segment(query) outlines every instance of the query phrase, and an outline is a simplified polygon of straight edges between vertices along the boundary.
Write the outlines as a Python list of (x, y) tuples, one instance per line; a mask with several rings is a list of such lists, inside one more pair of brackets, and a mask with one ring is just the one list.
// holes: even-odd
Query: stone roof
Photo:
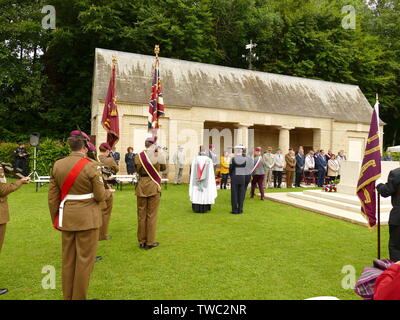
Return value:
[[(164, 102), (166, 106), (203, 107), (260, 112), (278, 114), (332, 118), (338, 121), (369, 123), (372, 112), (372, 108), (358, 86), (262, 72), (248, 70), (160, 57), (161, 65), (161, 75), (164, 92)], [(150, 56), (96, 48), (93, 89), (93, 97), (99, 100), (105, 100), (111, 70), (112, 56), (117, 55), (117, 101), (144, 104), (149, 102), (154, 56)]]

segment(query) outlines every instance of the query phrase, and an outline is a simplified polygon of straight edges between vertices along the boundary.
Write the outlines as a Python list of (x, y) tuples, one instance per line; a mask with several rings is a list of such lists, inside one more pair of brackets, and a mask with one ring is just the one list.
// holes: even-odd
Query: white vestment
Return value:
[[(215, 179), (213, 163), (211, 159), (205, 155), (199, 155), (193, 160), (191, 168), (191, 172), (189, 189), (190, 201), (194, 204), (214, 204), (217, 196), (216, 182)], [(198, 180), (198, 167), (200, 170), (204, 168), (203, 174), (201, 176), (201, 181)]]

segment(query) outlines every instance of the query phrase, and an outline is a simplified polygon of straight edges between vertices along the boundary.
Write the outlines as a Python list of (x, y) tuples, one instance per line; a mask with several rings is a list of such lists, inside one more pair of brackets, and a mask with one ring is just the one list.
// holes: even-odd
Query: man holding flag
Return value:
[(393, 208), (390, 213), (389, 220), (389, 252), (390, 260), (395, 262), (400, 260), (400, 168), (398, 168), (393, 170), (389, 172), (388, 180), (386, 184), (381, 183), (377, 185), (377, 192), (385, 198), (391, 196), (391, 200)]

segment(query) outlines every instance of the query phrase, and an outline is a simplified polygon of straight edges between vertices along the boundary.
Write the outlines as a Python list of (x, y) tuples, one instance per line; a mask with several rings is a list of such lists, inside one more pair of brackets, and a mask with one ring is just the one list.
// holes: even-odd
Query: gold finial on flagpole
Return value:
[(114, 66), (117, 62), (117, 58), (114, 54), (112, 57), (112, 62)]
[(159, 53), (160, 53), (160, 49), (159, 45), (155, 45), (154, 52), (156, 56), (157, 58)]

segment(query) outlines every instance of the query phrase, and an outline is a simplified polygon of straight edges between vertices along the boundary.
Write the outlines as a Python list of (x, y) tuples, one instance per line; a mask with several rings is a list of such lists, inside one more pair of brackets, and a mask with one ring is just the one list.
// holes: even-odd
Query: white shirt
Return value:
[(304, 169), (305, 171), (309, 171), (311, 168), (311, 170), (315, 168), (315, 160), (313, 156), (307, 155), (305, 159), (305, 164)]

